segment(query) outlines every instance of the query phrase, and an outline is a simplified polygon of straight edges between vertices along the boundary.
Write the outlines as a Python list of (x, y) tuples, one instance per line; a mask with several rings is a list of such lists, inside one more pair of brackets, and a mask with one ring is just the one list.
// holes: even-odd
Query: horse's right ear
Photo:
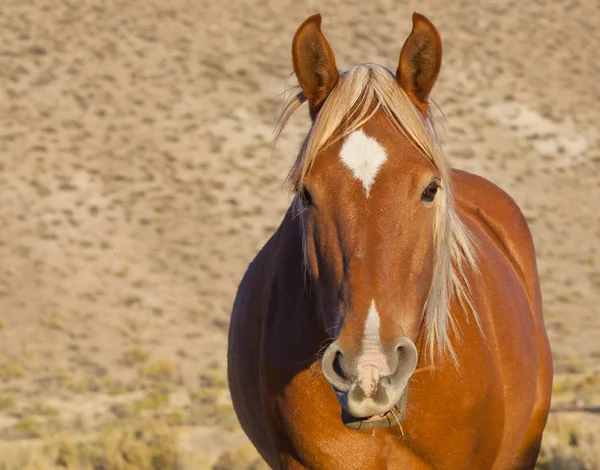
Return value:
[(327, 40), (321, 31), (321, 14), (316, 14), (305, 20), (297, 31), (293, 39), (292, 50), (293, 65), (298, 81), (309, 104), (311, 118), (314, 119), (325, 100), (338, 81), (339, 73), (336, 67), (333, 52)]

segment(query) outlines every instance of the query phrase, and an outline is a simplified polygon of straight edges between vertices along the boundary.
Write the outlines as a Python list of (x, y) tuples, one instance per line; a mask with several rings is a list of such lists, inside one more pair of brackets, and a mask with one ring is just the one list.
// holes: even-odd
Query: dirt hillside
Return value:
[(7, 462), (19, 451), (30, 457), (58, 435), (70, 442), (94, 438), (105, 429), (122, 429), (151, 419), (176, 434), (183, 461), (198, 462), (190, 468), (247, 468), (257, 463), (233, 415), (224, 377), (228, 317), (237, 285), (249, 261), (276, 228), (290, 200), (282, 183), (308, 125), (307, 110), (300, 111), (273, 152), (270, 144), (286, 83), (292, 84), (290, 46), (295, 29), (309, 15), (319, 11), (341, 70), (360, 62), (376, 62), (395, 70), (401, 45), (410, 31), (412, 10), (426, 14), (441, 31), (445, 60), (434, 93), (452, 164), (491, 179), (515, 197), (529, 221), (536, 243), (547, 325), (555, 357), (555, 407), (578, 409), (552, 414), (542, 465), (573, 465), (547, 468), (599, 468), (600, 456), (598, 413), (600, 406), (600, 162), (600, 28), (600, 2), (583, 0), (489, 1), (316, 1), (266, 0), (223, 2), (202, 0), (57, 0), (3, 0), (0, 6), (0, 370), (0, 462)]

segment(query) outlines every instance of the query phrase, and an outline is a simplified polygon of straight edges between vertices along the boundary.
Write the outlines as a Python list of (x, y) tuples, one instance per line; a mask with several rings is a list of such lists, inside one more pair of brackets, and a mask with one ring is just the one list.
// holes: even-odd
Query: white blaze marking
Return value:
[(353, 173), (354, 177), (361, 181), (365, 189), (367, 198), (369, 197), (370, 190), (380, 167), (387, 159), (387, 155), (385, 150), (382, 145), (373, 138), (367, 136), (362, 130), (358, 130), (351, 133), (346, 139), (340, 152), (340, 157), (343, 162)]
[(363, 343), (365, 347), (372, 347), (374, 343), (379, 345), (380, 340), (379, 331), (380, 325), (380, 321), (379, 314), (375, 306), (374, 300), (372, 300), (365, 324)]
[(389, 368), (384, 354), (381, 349), (379, 330), (380, 330), (380, 319), (379, 314), (375, 306), (374, 300), (372, 300), (365, 324), (362, 353), (358, 361), (359, 384), (366, 395), (369, 396), (374, 392), (381, 376), (389, 375)]

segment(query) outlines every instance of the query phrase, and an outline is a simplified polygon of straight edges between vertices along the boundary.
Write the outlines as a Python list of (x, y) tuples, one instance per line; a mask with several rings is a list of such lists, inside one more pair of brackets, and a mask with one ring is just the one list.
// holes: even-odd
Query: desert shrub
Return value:
[(0, 379), (4, 381), (8, 381), (12, 379), (23, 377), (25, 374), (23, 367), (18, 363), (14, 361), (6, 361), (0, 365)]
[(266, 470), (269, 468), (252, 445), (247, 444), (239, 447), (232, 451), (223, 453), (213, 467), (213, 470)]
[(142, 373), (142, 377), (146, 378), (153, 381), (159, 382), (161, 381), (166, 382), (170, 382), (175, 380), (177, 376), (177, 369), (176, 365), (166, 361), (158, 361), (150, 363), (143, 369)]
[(109, 428), (94, 439), (84, 442), (76, 442), (71, 436), (64, 436), (48, 442), (36, 453), (30, 451), (13, 454), (11, 457), (0, 455), (0, 470), (144, 470), (182, 470), (182, 456), (178, 448), (177, 434), (165, 425), (152, 421), (136, 427), (124, 428)]
[(147, 350), (140, 346), (134, 346), (128, 351), (124, 354), (123, 361), (125, 363), (128, 365), (132, 365), (145, 363), (150, 357), (150, 353)]

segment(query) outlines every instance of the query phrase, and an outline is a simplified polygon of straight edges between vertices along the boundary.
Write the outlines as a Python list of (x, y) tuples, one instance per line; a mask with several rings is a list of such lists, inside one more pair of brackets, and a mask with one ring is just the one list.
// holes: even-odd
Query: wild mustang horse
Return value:
[(302, 101), (308, 101), (312, 125), (288, 177), (296, 195), (279, 228), (250, 265), (240, 285), (232, 315), (229, 340), (229, 381), (233, 402), (242, 427), (267, 463), (274, 468), (349, 469), (409, 468), (414, 469), (533, 469), (549, 411), (552, 376), (551, 354), (544, 325), (534, 249), (527, 223), (512, 198), (484, 178), (450, 168), (440, 149), (427, 101), (440, 69), (442, 52), (439, 34), (427, 17), (414, 13), (412, 31), (401, 50), (396, 75), (380, 65), (361, 64), (339, 74), (332, 49), (322, 33), (320, 15), (311, 16), (300, 26), (292, 42), (293, 66), (301, 89), (284, 108), (279, 131)]

